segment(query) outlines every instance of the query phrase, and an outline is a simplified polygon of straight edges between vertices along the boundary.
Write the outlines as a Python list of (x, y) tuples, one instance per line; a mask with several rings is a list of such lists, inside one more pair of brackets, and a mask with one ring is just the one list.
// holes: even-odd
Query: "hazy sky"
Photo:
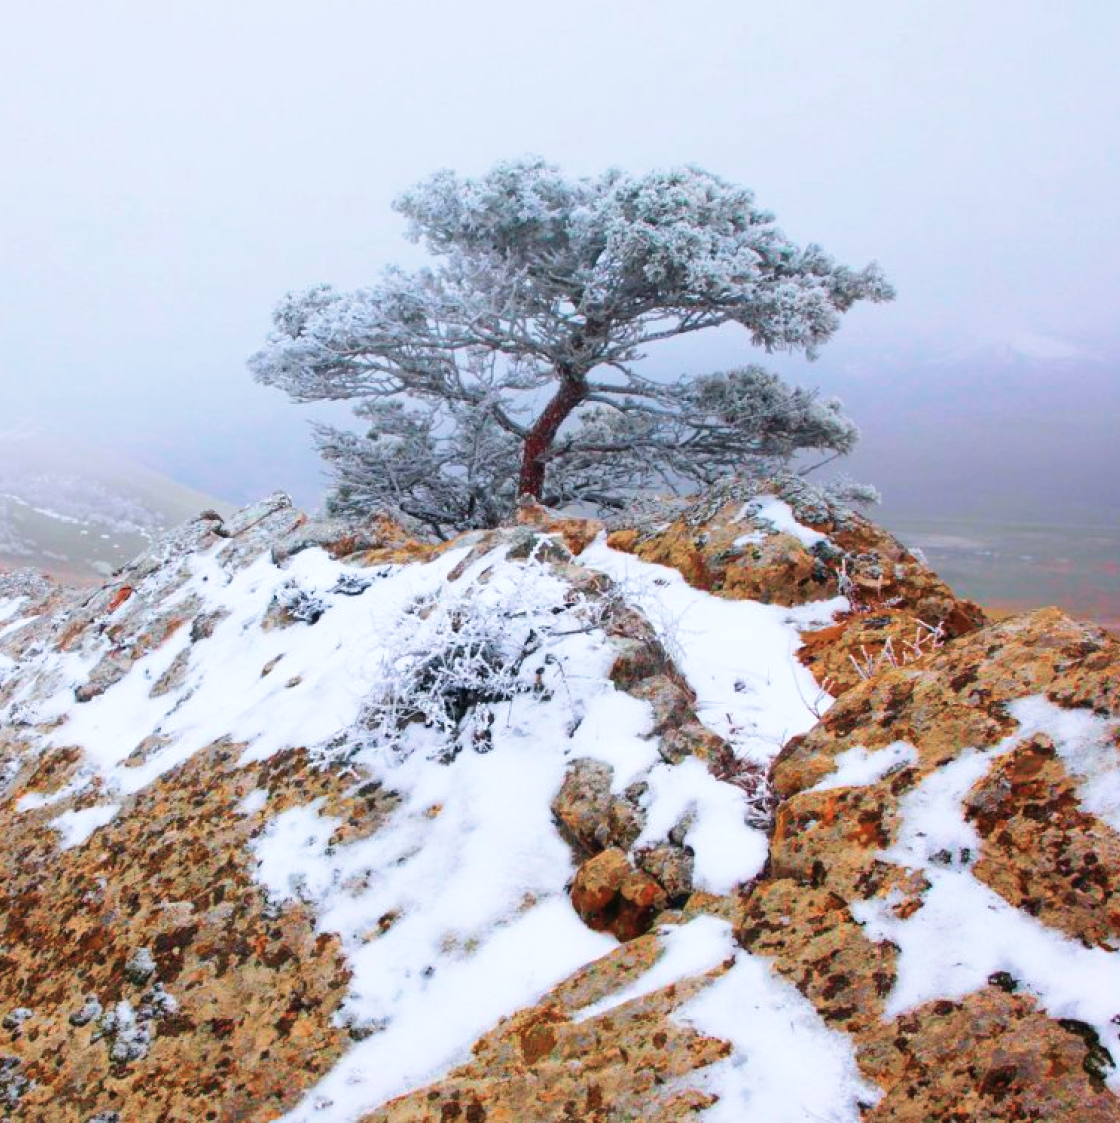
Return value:
[[(323, 280), (346, 286), (367, 282), (386, 263), (418, 259), (389, 203), (398, 191), (440, 166), (479, 174), (501, 157), (538, 152), (577, 174), (694, 162), (753, 189), (793, 238), (815, 241), (852, 266), (877, 258), (900, 290), (897, 303), (853, 312), (834, 347), (846, 356), (1000, 341), (1027, 330), (1086, 346), (1115, 339), (1120, 253), (1120, 5), (1107, 0), (858, 0), (791, 3), (568, 0), (563, 4), (414, 2), (23, 2), (0, 0), (0, 406), (6, 416), (50, 413), (199, 485), (238, 499), (278, 485), (310, 498), (316, 472), (301, 410), (249, 380), (243, 361), (268, 330), (269, 310), (284, 290)], [(745, 359), (740, 340), (724, 336), (697, 352)], [(828, 387), (829, 347), (811, 377)]]

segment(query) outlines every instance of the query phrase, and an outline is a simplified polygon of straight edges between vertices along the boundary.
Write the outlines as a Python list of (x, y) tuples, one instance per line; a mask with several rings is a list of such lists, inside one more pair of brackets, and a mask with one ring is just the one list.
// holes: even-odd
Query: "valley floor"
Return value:
[(1090, 620), (1120, 633), (1120, 527), (1104, 525), (1068, 525), (1007, 523), (901, 517), (886, 517), (882, 521), (909, 546), (920, 548), (936, 571), (961, 594), (982, 603), (998, 616), (1055, 604), (1077, 618)]

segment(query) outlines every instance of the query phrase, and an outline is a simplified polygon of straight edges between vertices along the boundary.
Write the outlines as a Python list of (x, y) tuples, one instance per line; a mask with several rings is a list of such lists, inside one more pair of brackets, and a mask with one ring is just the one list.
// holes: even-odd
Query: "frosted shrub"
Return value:
[(287, 582), (277, 590), (273, 598), (271, 608), (277, 609), (286, 614), (289, 619), (311, 625), (317, 623), (327, 606), (321, 598), (301, 588), (293, 582)]
[[(328, 746), (328, 752), (374, 746), (404, 758), (426, 740), (432, 755), (450, 761), (465, 747), (484, 753), (491, 747), (490, 731), (500, 705), (523, 693), (548, 697), (564, 665), (554, 650), (563, 637), (598, 626), (606, 603), (575, 594), (534, 560), (522, 567), (504, 567), (488, 584), (472, 583), (459, 596), (427, 597), (415, 602), (390, 638), (378, 677), (380, 685), (367, 700), (355, 729), (343, 742)], [(417, 733), (421, 730), (434, 732), (434, 738)]]

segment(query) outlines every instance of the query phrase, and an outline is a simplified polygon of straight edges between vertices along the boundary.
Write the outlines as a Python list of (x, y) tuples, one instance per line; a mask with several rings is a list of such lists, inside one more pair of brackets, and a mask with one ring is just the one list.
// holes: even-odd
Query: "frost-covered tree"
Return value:
[(776, 375), (754, 366), (665, 383), (642, 376), (637, 367), (652, 343), (729, 323), (739, 324), (764, 349), (815, 352), (838, 328), (840, 316), (859, 300), (888, 301), (894, 294), (875, 264), (858, 271), (839, 265), (815, 245), (798, 246), (785, 237), (749, 191), (694, 167), (634, 176), (611, 170), (596, 178), (569, 179), (539, 158), (501, 163), (478, 180), (440, 171), (394, 203), (439, 264), (411, 273), (389, 268), (376, 285), (345, 293), (324, 285), (286, 296), (274, 312), (274, 330), (249, 365), (258, 381), (283, 388), (297, 401), (359, 398), (358, 414), (369, 426), (365, 436), (319, 425), (316, 438), (337, 479), (331, 506), (338, 512), (395, 506), (439, 531), (494, 524), (511, 511), (519, 494), (557, 505), (577, 501), (610, 507), (651, 483), (676, 488), (783, 459), (805, 448), (844, 454), (854, 445), (858, 432), (837, 401), (785, 385)]

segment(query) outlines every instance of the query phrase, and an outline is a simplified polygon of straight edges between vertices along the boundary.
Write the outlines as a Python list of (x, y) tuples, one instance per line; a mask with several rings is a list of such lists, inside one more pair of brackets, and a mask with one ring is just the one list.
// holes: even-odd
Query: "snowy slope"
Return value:
[(140, 552), (148, 549), (156, 537), (208, 507), (228, 512), (229, 507), (149, 469), (71, 437), (60, 437), (34, 425), (12, 425), (0, 430), (0, 567), (36, 566), (73, 581), (99, 581)]
[[(342, 767), (399, 795), (388, 822), (368, 837), (341, 847), (330, 841), (339, 823), (313, 803), (270, 814), (265, 791), (250, 792), (240, 810), (265, 824), (254, 842), (258, 878), (278, 907), (297, 900), (313, 907), (321, 930), (340, 934), (354, 975), (339, 1017), (358, 1042), (290, 1117), (345, 1122), (461, 1062), (479, 1034), (616, 944), (612, 937), (584, 927), (564, 892), (574, 870), (571, 852), (554, 829), (550, 805), (572, 760), (591, 757), (613, 766), (615, 790), (645, 782), (643, 842), (656, 842), (682, 822), (695, 857), (695, 888), (723, 894), (760, 872), (766, 853), (766, 832), (746, 823), (745, 795), (692, 759), (672, 767), (659, 756), (648, 704), (617, 689), (607, 676), (616, 653), (601, 625), (604, 604), (574, 588), (571, 575), (544, 560), (506, 560), (509, 539), (470, 555), (471, 539), (425, 564), (353, 568), (309, 548), (279, 567), (266, 549), (248, 557), (220, 538), (205, 550), (171, 548), (108, 618), (134, 616), (141, 627), (174, 615), (214, 622), (203, 640), (185, 626), (105, 682), (104, 643), (25, 658), (17, 680), (10, 659), (4, 714), (47, 730), (42, 748), (79, 744), (86, 759), (77, 779), (49, 797), (24, 797), (26, 811), (86, 792), (82, 808), (62, 811), (52, 821), (62, 847), (85, 846), (149, 784), (221, 736), (245, 745), (244, 760), (263, 759), (292, 746), (313, 746), (324, 767)], [(802, 698), (822, 699), (808, 672), (793, 660), (798, 626), (829, 620), (836, 603), (789, 610), (749, 603), (731, 605), (689, 588), (676, 572), (638, 562), (598, 544), (583, 558), (584, 567), (612, 574), (621, 596), (653, 617), (698, 692), (701, 716), (753, 760), (764, 761), (816, 719)], [(811, 1026), (829, 1057), (830, 1083), (812, 1094), (849, 1107), (863, 1094), (847, 1043), (826, 1031), (808, 1003), (741, 951), (742, 964), (686, 1016), (697, 1026), (718, 1026), (744, 1001)], [(482, 671), (506, 682), (506, 697), (478, 705), (465, 723), (387, 725), (380, 719), (419, 683), (417, 664), (432, 652), (448, 651), (445, 671), (462, 674), (462, 642), (468, 636), (497, 646)], [(736, 955), (727, 923), (707, 918), (674, 935), (650, 989)], [(12, 598), (0, 607), (8, 636), (27, 625)], [(733, 1093), (744, 1075), (730, 1066), (717, 1086)], [(79, 704), (74, 693), (92, 681), (100, 691)]]
[[(421, 562), (345, 565), (320, 547), (281, 549), (308, 533), (282, 498), (241, 513), (224, 525), (196, 522), (165, 541), (84, 606), (71, 605), (53, 624), (25, 613), (28, 597), (16, 585), (0, 586), (0, 714), (32, 753), (79, 745), (82, 765), (63, 789), (20, 799), (21, 813), (64, 805), (51, 820), (61, 848), (87, 847), (156, 780), (222, 738), (248, 763), (306, 746), (322, 768), (393, 795), (384, 819), (364, 836), (338, 842), (342, 822), (318, 800), (274, 810), (264, 788), (248, 792), (237, 811), (257, 824), (252, 849), (257, 879), (277, 911), (298, 904), (312, 910), (319, 932), (338, 934), (352, 975), (337, 1018), (354, 1043), (285, 1118), (292, 1123), (352, 1123), (390, 1098), (423, 1086), (467, 1059), (477, 1037), (616, 945), (612, 936), (585, 927), (567, 900), (575, 860), (554, 824), (552, 803), (572, 762), (586, 758), (610, 765), (616, 795), (640, 785), (643, 826), (635, 848), (677, 837), (694, 855), (694, 889), (725, 896), (760, 873), (768, 854), (768, 832), (751, 821), (746, 795), (692, 756), (674, 765), (661, 757), (650, 704), (620, 689), (610, 676), (618, 651), (605, 622), (622, 605), (648, 620), (696, 695), (696, 714), (746, 762), (767, 766), (790, 737), (808, 731), (831, 702), (795, 658), (800, 629), (825, 625), (846, 602), (841, 599), (791, 608), (718, 598), (690, 587), (678, 572), (619, 553), (598, 540), (572, 565), (546, 540), (518, 531), (471, 535)], [(731, 1057), (705, 1071), (699, 1084), (719, 1097), (712, 1120), (855, 1120), (878, 1093), (859, 1077), (852, 1048), (766, 960), (735, 947), (727, 921), (703, 915), (664, 931), (664, 956), (632, 986), (577, 1013), (576, 1019), (597, 1017), (633, 998), (731, 962), (731, 968), (674, 1016), (732, 1044)], [(899, 852), (883, 856), (928, 870), (938, 894), (960, 901), (962, 879), (902, 850), (929, 831), (931, 816), (951, 831), (961, 792), (916, 796)], [(855, 752), (822, 787), (870, 783), (913, 758), (901, 742), (878, 755)], [(901, 927), (889, 912), (869, 907), (860, 922), (899, 943), (910, 965), (940, 933)], [(1073, 977), (1062, 1011), (1101, 1023), (1091, 967)], [(901, 981), (894, 1004), (899, 1010), (961, 984), (910, 972)], [(795, 537), (814, 535), (773, 502), (765, 510)], [(1112, 781), (1101, 781), (1107, 813), (1116, 813)], [(1054, 973), (1040, 966), (1037, 986), (1051, 986)], [(1061, 961), (1062, 946), (1037, 953)]]

